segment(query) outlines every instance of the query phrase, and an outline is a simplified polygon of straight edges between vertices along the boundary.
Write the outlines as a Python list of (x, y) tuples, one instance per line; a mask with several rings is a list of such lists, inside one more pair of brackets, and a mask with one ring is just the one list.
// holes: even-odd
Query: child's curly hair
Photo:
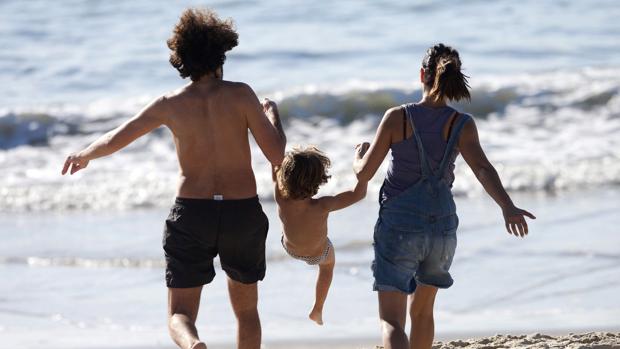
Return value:
[(196, 81), (206, 74), (214, 72), (223, 65), (226, 58), (226, 52), (238, 45), (238, 35), (235, 30), (231, 19), (221, 20), (215, 12), (209, 9), (199, 8), (189, 8), (184, 11), (174, 29), (172, 35), (166, 43), (171, 51), (169, 60), (172, 66), (177, 69), (182, 78), (190, 77), (192, 81)]
[(310, 146), (305, 148), (297, 147), (286, 153), (282, 164), (277, 173), (277, 181), (280, 192), (283, 197), (296, 200), (310, 198), (316, 194), (320, 186), (326, 183), (330, 177), (326, 172), (331, 165), (331, 161), (326, 155), (314, 146)]

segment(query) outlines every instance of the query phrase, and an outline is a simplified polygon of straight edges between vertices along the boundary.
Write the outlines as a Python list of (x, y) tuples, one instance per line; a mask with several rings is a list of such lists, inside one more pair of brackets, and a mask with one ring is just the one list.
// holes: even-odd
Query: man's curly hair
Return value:
[(226, 52), (238, 45), (238, 35), (234, 28), (232, 19), (221, 20), (215, 12), (209, 9), (197, 8), (188, 8), (182, 14), (179, 21), (175, 26), (172, 35), (166, 42), (171, 51), (169, 60), (172, 66), (178, 70), (182, 78), (190, 77), (192, 81), (196, 81), (206, 74), (214, 72), (223, 65), (226, 58)]
[(297, 147), (287, 153), (277, 173), (277, 179), (278, 187), (283, 197), (295, 200), (300, 200), (313, 197), (318, 192), (319, 186), (326, 183), (330, 177), (326, 172), (331, 165), (330, 159), (322, 152), (313, 146), (305, 148)]

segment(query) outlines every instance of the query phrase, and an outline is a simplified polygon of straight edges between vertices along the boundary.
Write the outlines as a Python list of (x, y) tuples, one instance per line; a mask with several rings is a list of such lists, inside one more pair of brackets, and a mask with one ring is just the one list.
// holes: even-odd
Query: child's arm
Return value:
[[(334, 196), (326, 196), (318, 199), (321, 205), (328, 211), (336, 211), (347, 207), (361, 200), (366, 196), (368, 181), (359, 179), (354, 189), (352, 190), (345, 191)], [(359, 163), (364, 156), (369, 147), (369, 143), (363, 143), (356, 146), (355, 151), (354, 166)]]
[(274, 186), (274, 198), (277, 203), (279, 203), (282, 197), (281, 196), (277, 179), (277, 173), (280, 168), (279, 166), (273, 166), (272, 164), (272, 179)]
[(368, 182), (364, 181), (358, 181), (354, 189), (345, 191), (338, 194), (334, 196), (325, 196), (318, 199), (320, 205), (324, 207), (328, 211), (334, 211), (342, 209), (347, 207), (363, 199), (366, 195)]

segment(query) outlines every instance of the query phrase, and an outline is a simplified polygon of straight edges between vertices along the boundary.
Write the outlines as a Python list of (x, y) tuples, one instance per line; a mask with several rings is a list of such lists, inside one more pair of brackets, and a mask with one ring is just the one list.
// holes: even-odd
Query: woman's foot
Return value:
[(323, 325), (322, 314), (322, 310), (319, 310), (315, 308), (313, 308), (313, 309), (309, 315), (309, 318), (315, 322), (319, 325)]

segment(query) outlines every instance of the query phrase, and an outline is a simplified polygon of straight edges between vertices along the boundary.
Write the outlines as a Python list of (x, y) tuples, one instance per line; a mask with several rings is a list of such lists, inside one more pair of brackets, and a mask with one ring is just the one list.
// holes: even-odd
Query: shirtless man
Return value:
[(212, 259), (219, 254), (222, 268), (227, 273), (230, 301), (238, 322), (237, 347), (259, 349), (261, 340), (261, 329), (257, 306), (257, 282), (263, 279), (265, 272), (265, 243), (268, 227), (268, 221), (258, 200), (254, 174), (252, 169), (248, 130), (251, 132), (266, 158), (274, 167), (281, 164), (286, 143), (275, 104), (267, 100), (261, 104), (252, 89), (246, 84), (222, 80), (225, 53), (237, 45), (238, 36), (230, 20), (222, 21), (210, 10), (188, 9), (182, 15), (168, 43), (171, 52), (170, 61), (183, 78), (191, 77), (190, 83), (155, 100), (129, 120), (101, 137), (83, 150), (72, 154), (66, 160), (62, 172), (72, 174), (87, 167), (89, 161), (114, 153), (138, 138), (161, 126), (167, 126), (173, 134), (180, 166), (180, 177), (176, 200), (166, 221), (163, 241), (166, 260), (166, 281), (168, 289), (168, 325), (171, 337), (181, 349), (204, 349), (207, 345), (200, 340), (195, 326), (202, 286), (211, 282), (215, 275)]

